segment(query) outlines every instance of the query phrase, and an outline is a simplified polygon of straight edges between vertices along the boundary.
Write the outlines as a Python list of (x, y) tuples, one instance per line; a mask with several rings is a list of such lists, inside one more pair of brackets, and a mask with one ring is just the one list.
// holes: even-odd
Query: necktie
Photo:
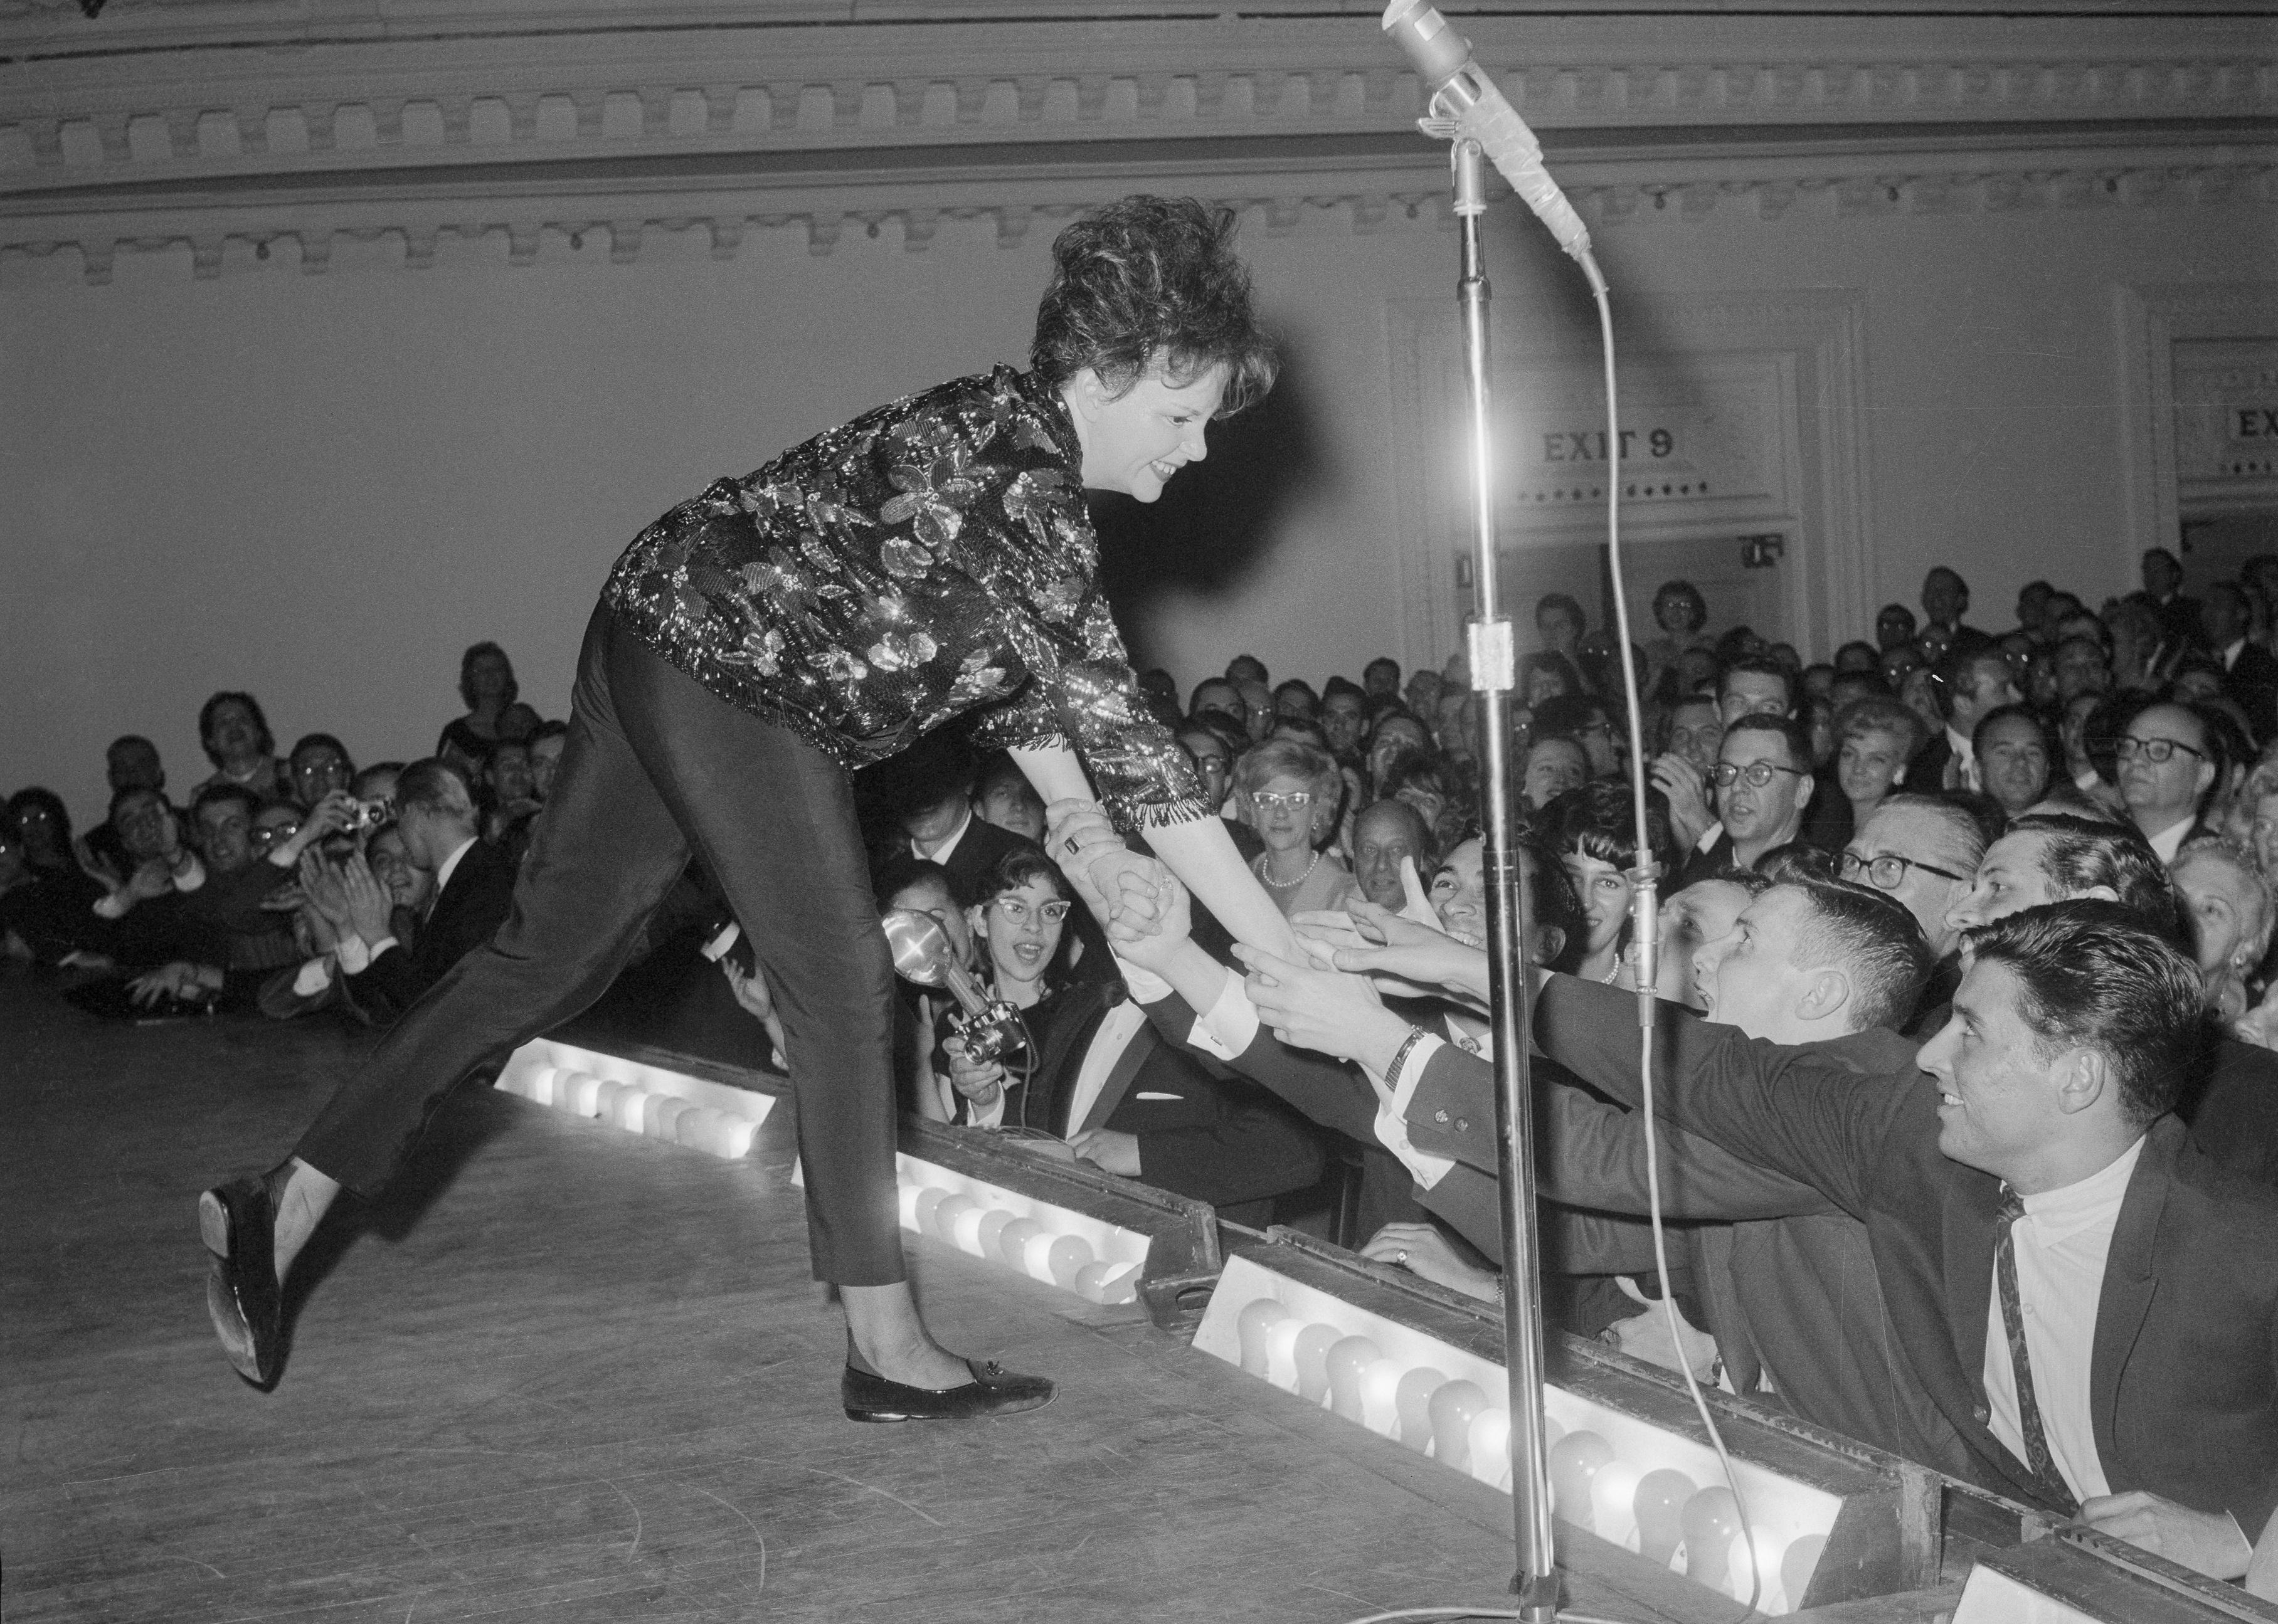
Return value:
[(2014, 1224), (2026, 1214), (2020, 1194), (2005, 1186), (2001, 1196), (1996, 1258), (1997, 1285), (2018, 1402), (2020, 1424), (2026, 1447), (2027, 1465), (2043, 1495), (2069, 1515), (2078, 1507), (2049, 1450), (2034, 1386), (2022, 1317), (2014, 1254)]

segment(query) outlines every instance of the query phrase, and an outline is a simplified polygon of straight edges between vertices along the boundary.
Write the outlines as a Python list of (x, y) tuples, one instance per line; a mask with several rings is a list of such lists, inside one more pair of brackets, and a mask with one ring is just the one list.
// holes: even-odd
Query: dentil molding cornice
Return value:
[[(76, 252), (98, 282), (120, 248), (188, 242), (198, 274), (219, 274), (228, 242), (292, 241), (303, 270), (322, 269), (339, 233), (401, 233), (407, 265), (429, 263), (444, 239), (503, 233), (510, 263), (531, 262), (545, 233), (607, 231), (621, 260), (654, 232), (701, 227), (729, 255), (747, 226), (797, 224), (826, 252), (851, 220), (922, 249), (942, 218), (987, 215), (1010, 240), (1036, 210), (1083, 207), (1126, 177), (1163, 178), (1265, 208), (1271, 222), (1334, 207), (1360, 228), (1437, 217), (1438, 159), (1413, 131), (1420, 89), (1376, 31), (1374, 6), (1111, 12), (1059, 5), (844, 7), (601, 4), (418, 5), (336, 0), (117, 0), (92, 24), (48, 0), (0, 2), (0, 254)], [(2263, 202), (2278, 127), (2278, 24), (2266, 15), (1919, 16), (1866, 1), (1848, 15), (1660, 15), (1650, 3), (1592, 15), (1455, 14), (1600, 222), (1746, 202), (1767, 217), (1804, 205), (1854, 212)]]

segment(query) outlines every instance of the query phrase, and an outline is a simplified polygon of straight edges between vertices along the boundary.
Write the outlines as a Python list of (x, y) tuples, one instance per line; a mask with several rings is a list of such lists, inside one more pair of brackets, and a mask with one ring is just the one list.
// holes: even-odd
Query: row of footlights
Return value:
[[(1743, 1533), (1734, 1493), (1721, 1483), (1702, 1484), (1666, 1460), (1627, 1459), (1599, 1430), (1566, 1427), (1547, 1415), (1553, 1510), (1557, 1520), (1609, 1540), (1737, 1600), (1747, 1600), (1759, 1562), (1764, 1578), (1756, 1603), (1763, 1613), (1785, 1613), (1799, 1605), (1826, 1546), (1823, 1534), (1769, 1531), (1761, 1505), (1754, 1544)], [(1510, 1415), (1476, 1380), (1451, 1378), (1440, 1369), (1387, 1356), (1365, 1326), (1334, 1324), (1297, 1311), (1271, 1295), (1244, 1301), (1234, 1319), (1235, 1346), (1223, 1349), (1247, 1372), (1494, 1488), (1510, 1491)]]
[(630, 1132), (699, 1149), (726, 1159), (740, 1159), (749, 1152), (758, 1125), (749, 1117), (703, 1105), (634, 1081), (606, 1079), (592, 1072), (557, 1065), (510, 1069), (500, 1080), (500, 1086), (537, 1102), (610, 1123)]
[(1040, 1208), (1038, 1216), (991, 1202), (995, 1187), (979, 1184), (961, 1189), (906, 1175), (900, 1187), (902, 1227), (938, 1238), (970, 1255), (996, 1262), (1097, 1303), (1121, 1304), (1135, 1301), (1143, 1263), (1116, 1262), (1102, 1257), (1090, 1239), (1052, 1225), (1053, 1210)]

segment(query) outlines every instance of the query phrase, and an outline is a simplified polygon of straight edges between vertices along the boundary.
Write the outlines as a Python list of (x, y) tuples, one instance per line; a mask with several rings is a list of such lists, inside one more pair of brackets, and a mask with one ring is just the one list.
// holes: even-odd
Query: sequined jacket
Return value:
[(1057, 391), (1031, 376), (1002, 366), (875, 409), (793, 448), (741, 480), (722, 478), (644, 530), (614, 567), (604, 597), (623, 625), (663, 658), (738, 707), (784, 724), (850, 767), (886, 759), (952, 718), (975, 712), (974, 736), (985, 746), (1074, 745), (1118, 822), (1128, 828), (1195, 820), (1212, 813), (1183, 751), (1143, 705), (1121, 641), (1095, 580), (1098, 545), (1081, 494), (1079, 441)]

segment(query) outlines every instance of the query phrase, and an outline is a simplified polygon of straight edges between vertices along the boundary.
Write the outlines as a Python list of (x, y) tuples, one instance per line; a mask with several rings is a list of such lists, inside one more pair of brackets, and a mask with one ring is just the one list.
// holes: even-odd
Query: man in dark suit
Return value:
[(1719, 821), (1714, 838), (1688, 855), (1678, 877), (1676, 889), (1731, 869), (1751, 869), (1764, 853), (1799, 839), (1815, 789), (1808, 731), (1794, 719), (1750, 712), (1728, 723), (1719, 746), (1717, 764), (1710, 774)]
[(2278, 659), (2263, 647), (2248, 640), (2251, 610), (2243, 591), (2235, 583), (2225, 581), (2210, 585), (2200, 607), (2200, 624), (2213, 658), (2223, 667), (2226, 690), (2245, 713), (2258, 739), (2267, 738), (2278, 716)]
[[(1979, 931), (1952, 1022), (1919, 1056), (1929, 1076), (1862, 1078), (1693, 1020), (1664, 1022), (1670, 1079), (1656, 1102), (1675, 1121), (1761, 1164), (1809, 1182), (1868, 1224), (1888, 1307), (1908, 1360), (1988, 1481), (2221, 1578), (2244, 1573), (2251, 1541), (2278, 1504), (2278, 1376), (2271, 1353), (2278, 1317), (2278, 1198), (2225, 1173), (2192, 1150), (2167, 1105), (2203, 1030), (2198, 975), (2189, 961), (2114, 904), (2072, 902), (2025, 911)], [(1617, 1028), (1630, 1003), (1558, 977), (1538, 1004), (1538, 1033), (1599, 1087), (1635, 1099), (1636, 1056)]]
[(2177, 653), (2199, 646), (2202, 641), (2201, 603), (2182, 593), (2183, 569), (2174, 553), (2164, 548), (2153, 548), (2142, 554), (2141, 576), (2145, 600), (2161, 625), (2161, 649)]
[[(2074, 901), (2030, 909), (1982, 929), (1949, 1025), (1921, 1052), (1918, 1073), (1865, 1077), (1800, 1048), (1764, 1044), (1664, 1004), (1657, 1037), (1668, 1070), (1655, 1104), (1678, 1126), (1815, 1187), (1867, 1226), (1900, 1356), (1954, 1431), (1977, 1481), (2050, 1507), (2216, 1577), (2236, 1578), (2278, 1499), (2278, 1195), (2237, 1179), (2195, 1152), (2167, 1108), (2205, 1031), (2197, 970), (2117, 904)], [(1594, 1087), (1628, 1103), (1640, 1101), (1632, 995), (1554, 975), (1536, 999), (1535, 1036)], [(1250, 993), (1263, 1018), (1301, 1041), (1333, 1041), (1351, 995), (1328, 977), (1265, 961)]]
[[(1968, 1456), (1907, 1364), (1877, 1280), (1868, 1228), (1809, 1184), (1754, 1164), (1699, 1136), (1664, 1125), (1659, 1141), (1663, 1211), (1693, 1247), (1695, 1289), (1732, 1390), (1785, 1407), (1810, 1422), (1916, 1460), (1966, 1475)], [(1754, 901), (1729, 935), (1695, 955), (1709, 1017), (1765, 1041), (1807, 1044), (1828, 1064), (1864, 1076), (1907, 1075), (1915, 1048), (1892, 1029), (1912, 1008), (1932, 965), (1913, 918), (1892, 898), (1853, 885), (1777, 885)], [(1433, 1186), (1425, 1203), (1467, 1235), (1499, 1224), (1494, 1070), (1481, 1058), (1419, 1044), (1401, 1078), (1407, 1130), (1417, 1150), (1457, 1162)], [(1536, 1079), (1539, 1194), (1571, 1207), (1641, 1216), (1649, 1211), (1644, 1118), (1577, 1087), (1546, 1083), (1541, 1066)]]
[(436, 877), (432, 901), (409, 947), (395, 937), (391, 919), (393, 898), (361, 862), (349, 865), (346, 876), (354, 937), (341, 942), (339, 961), (352, 996), (363, 1008), (384, 1007), (392, 1016), (408, 1009), (466, 955), (492, 939), (510, 911), (516, 872), (506, 853), (479, 840), (479, 817), (470, 784), (455, 765), (433, 759), (413, 763), (398, 778), (395, 797), (398, 831), (409, 862)]
[[(2166, 867), (2133, 827), (2059, 814), (2019, 819), (1983, 856), (1973, 887), (1947, 917), (1953, 931), (1972, 930), (2030, 905), (2075, 899), (2114, 901), (2129, 909), (2152, 933), (2181, 944), (2181, 907)], [(2226, 1034), (2219, 1037), (2203, 1070), (2184, 1079), (2176, 1107), (2200, 1152), (2232, 1171), (2261, 1184), (2278, 1186), (2278, 1054)], [(1932, 1034), (1945, 1023), (1942, 1010), (1923, 1022), (1923, 1035)]]

